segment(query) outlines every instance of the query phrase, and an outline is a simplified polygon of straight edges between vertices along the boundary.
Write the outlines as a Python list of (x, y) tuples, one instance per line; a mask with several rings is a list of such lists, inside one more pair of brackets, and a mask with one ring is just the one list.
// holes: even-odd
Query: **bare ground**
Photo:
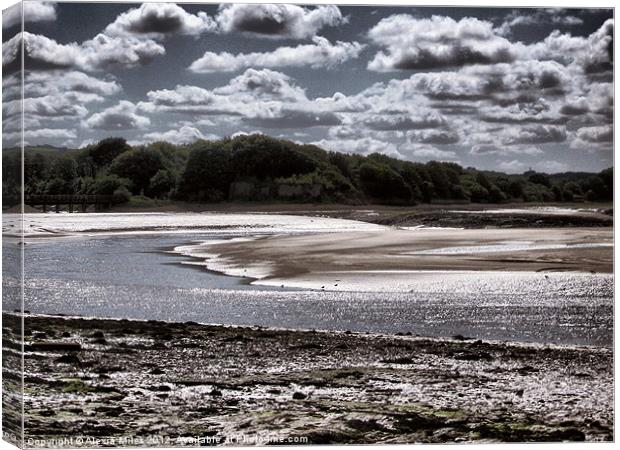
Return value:
[[(44, 446), (63, 436), (79, 436), (87, 439), (64, 446), (99, 446), (107, 439), (144, 439), (144, 445), (190, 445), (196, 436), (208, 440), (202, 443), (215, 444), (231, 439), (253, 439), (268, 433), (281, 439), (296, 438), (308, 443), (394, 443), (484, 441), (536, 441), (611, 440), (613, 435), (613, 354), (611, 349), (524, 345), (474, 341), (458, 336), (450, 340), (425, 339), (413, 336), (294, 331), (172, 323), (26, 316), (25, 321), (25, 377), (26, 447)], [(17, 315), (4, 314), (4, 356), (9, 366), (19, 368), (19, 337), (10, 332), (20, 327)], [(5, 373), (4, 385), (16, 387), (19, 373)]]

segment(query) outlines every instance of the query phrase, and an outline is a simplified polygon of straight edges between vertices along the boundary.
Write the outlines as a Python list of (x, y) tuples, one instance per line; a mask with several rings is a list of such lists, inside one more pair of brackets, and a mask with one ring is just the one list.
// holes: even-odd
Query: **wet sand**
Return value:
[[(389, 283), (391, 277), (415, 277), (417, 272), (439, 271), (444, 272), (456, 271), (551, 272), (566, 271), (608, 273), (613, 272), (613, 230), (602, 228), (536, 229), (416, 230), (390, 230), (375, 232), (328, 233), (297, 236), (272, 236), (244, 242), (231, 242), (209, 246), (208, 253), (220, 256), (207, 262), (207, 266), (224, 272), (245, 273), (251, 277), (253, 273), (269, 275), (256, 276), (263, 282), (280, 282), (285, 285), (294, 285), (301, 280), (330, 283), (325, 289), (335, 286), (333, 280), (346, 281), (347, 277), (358, 277), (364, 273), (380, 273), (378, 282)], [(451, 252), (451, 248), (458, 248), (459, 252)]]
[[(612, 349), (509, 344), (469, 340), (460, 336), (443, 340), (401, 335), (374, 335), (198, 325), (194, 323), (171, 323), (26, 316), (25, 325), (26, 445), (43, 447), (64, 436), (83, 436), (83, 442), (60, 443), (62, 447), (100, 446), (100, 442), (119, 444), (129, 437), (133, 445), (195, 445), (198, 437), (206, 444), (220, 444), (241, 437), (246, 445), (260, 437), (303, 439), (296, 443), (376, 443), (612, 440), (613, 433), (613, 356)], [(9, 331), (18, 328), (18, 317), (4, 313), (4, 353), (7, 366), (19, 366), (19, 337)], [(17, 380), (8, 371), (4, 378), (5, 387)]]

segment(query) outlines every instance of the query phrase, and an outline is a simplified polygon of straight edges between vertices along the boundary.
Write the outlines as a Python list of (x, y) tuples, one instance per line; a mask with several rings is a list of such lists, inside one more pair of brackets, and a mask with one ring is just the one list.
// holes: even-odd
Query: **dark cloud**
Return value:
[(506, 137), (504, 141), (507, 145), (520, 144), (538, 144), (562, 142), (566, 140), (567, 136), (565, 128), (561, 127), (542, 125), (535, 126), (529, 126), (517, 129), (513, 129), (510, 134)]
[(421, 117), (409, 116), (401, 116), (403, 115), (393, 116), (385, 115), (372, 117), (364, 121), (365, 126), (373, 130), (385, 131), (394, 130), (412, 130), (434, 128), (445, 126), (447, 122), (443, 116), (431, 113)]
[(456, 68), (470, 65), (499, 63), (514, 61), (517, 55), (510, 42), (495, 33), (492, 23), (469, 17), (457, 21), (448, 17), (434, 16), (429, 19), (415, 17), (405, 13), (384, 18), (367, 33), (370, 40), (386, 49), (377, 53), (368, 65), (368, 69), (381, 72), (399, 70), (429, 70), (445, 68)]
[(460, 141), (459, 134), (452, 130), (432, 129), (428, 130), (410, 131), (406, 134), (410, 141), (424, 143), (441, 145), (454, 144)]
[(150, 38), (161, 39), (167, 35), (180, 34), (197, 36), (203, 33), (216, 31), (217, 25), (213, 19), (203, 12), (199, 12), (195, 15), (189, 13), (179, 6), (172, 3), (143, 3), (140, 7), (132, 9), (118, 16), (115, 21), (106, 27), (104, 33), (111, 36), (136, 35), (144, 35)]
[(286, 4), (227, 4), (221, 6), (216, 18), (220, 31), (227, 33), (236, 32), (246, 33), (261, 37), (303, 39), (313, 37), (321, 28), (329, 26), (335, 26), (345, 22), (345, 19), (337, 6), (329, 5), (323, 5), (310, 8)]
[(577, 132), (577, 137), (582, 140), (588, 142), (594, 143), (607, 142), (613, 142), (613, 126), (594, 126), (590, 127), (580, 128)]

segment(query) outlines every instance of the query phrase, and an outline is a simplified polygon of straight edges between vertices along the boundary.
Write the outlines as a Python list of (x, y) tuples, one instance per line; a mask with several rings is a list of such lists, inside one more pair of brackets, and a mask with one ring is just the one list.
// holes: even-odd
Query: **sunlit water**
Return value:
[[(613, 321), (613, 275), (570, 274), (499, 274), (477, 278), (457, 273), (449, 277), (426, 273), (426, 280), (409, 292), (340, 292), (247, 285), (248, 280), (212, 273), (201, 267), (179, 264), (192, 261), (186, 257), (165, 252), (173, 248), (201, 241), (248, 236), (226, 232), (118, 235), (29, 240), (25, 250), (26, 294), (25, 309), (33, 313), (77, 315), (81, 316), (161, 320), (310, 329), (347, 330), (363, 332), (407, 332), (427, 336), (451, 336), (457, 334), (486, 339), (611, 346)], [(381, 274), (360, 274), (360, 280)], [(5, 289), (12, 291), (10, 280)]]

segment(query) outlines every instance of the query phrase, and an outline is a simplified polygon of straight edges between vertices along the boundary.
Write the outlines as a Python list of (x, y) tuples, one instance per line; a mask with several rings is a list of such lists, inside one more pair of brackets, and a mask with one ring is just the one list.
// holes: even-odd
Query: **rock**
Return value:
[(315, 445), (337, 444), (348, 443), (351, 439), (351, 435), (348, 434), (341, 431), (324, 429), (325, 430), (320, 430), (311, 432), (307, 434), (308, 444)]
[(221, 397), (223, 395), (222, 391), (219, 390), (214, 388), (214, 389), (211, 390), (210, 395), (214, 397)]
[(58, 363), (71, 364), (80, 364), (81, 362), (77, 355), (73, 354), (66, 354), (54, 360)]
[(159, 392), (168, 392), (172, 390), (169, 385), (160, 385), (156, 386), (150, 386), (146, 388), (149, 390)]
[(48, 351), (52, 352), (57, 351), (80, 351), (83, 349), (79, 343), (53, 342), (42, 342), (33, 344), (32, 345), (32, 349), (36, 351)]
[(161, 375), (165, 373), (162, 369), (159, 368), (155, 368), (151, 370), (150, 369), (149, 374), (156, 375)]
[(295, 392), (292, 397), (293, 399), (298, 400), (302, 400), (307, 398), (307, 395), (301, 392)]
[(585, 434), (581, 431), (575, 428), (567, 428), (560, 430), (556, 430), (548, 436), (549, 440), (554, 441), (585, 441)]
[(100, 339), (105, 337), (103, 332), (101, 331), (96, 331), (90, 335), (91, 338)]
[(393, 364), (413, 364), (414, 360), (412, 358), (408, 357), (397, 357), (399, 358), (385, 359), (381, 360), (382, 363)]
[(33, 339), (38, 340), (43, 340), (48, 338), (47, 334), (43, 332), (34, 332), (32, 335)]
[(65, 333), (64, 331), (61, 335), (61, 337), (66, 338), (72, 337), (71, 336), (71, 334), (70, 333), (65, 331)]
[(454, 354), (454, 358), (458, 360), (471, 361), (476, 361), (485, 360), (489, 361), (493, 359), (493, 357), (490, 353), (482, 351), (477, 352), (461, 352)]

